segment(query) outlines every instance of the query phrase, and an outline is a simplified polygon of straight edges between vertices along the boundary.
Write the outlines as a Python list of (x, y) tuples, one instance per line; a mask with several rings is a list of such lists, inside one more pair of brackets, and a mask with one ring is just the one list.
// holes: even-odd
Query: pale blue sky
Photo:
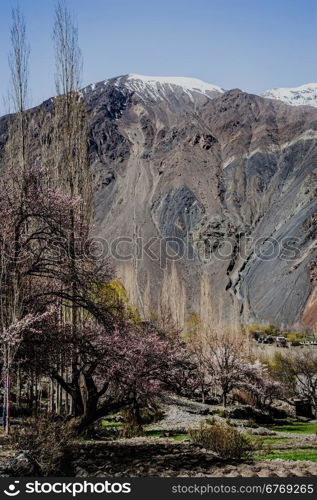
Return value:
[[(197, 77), (228, 89), (238, 87), (248, 91), (259, 93), (270, 87), (291, 86), (317, 81), (317, 0), (66, 0), (77, 19), (80, 43), (84, 59), (83, 85), (130, 72), (152, 75), (185, 76)], [(19, 4), (25, 16), (31, 49), (30, 70), (31, 104), (34, 105), (54, 94), (54, 60), (51, 36), (55, 0), (20, 0)], [(0, 110), (3, 114), (2, 96), (7, 93), (9, 77), (7, 58), (9, 47), (9, 29), (11, 21), (11, 9), (17, 4), (16, 0), (0, 0)]]

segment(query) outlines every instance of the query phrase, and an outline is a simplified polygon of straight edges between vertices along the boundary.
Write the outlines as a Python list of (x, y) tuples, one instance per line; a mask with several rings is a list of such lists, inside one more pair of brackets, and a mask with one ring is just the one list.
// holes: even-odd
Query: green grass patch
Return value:
[(270, 460), (279, 459), (286, 460), (303, 461), (305, 460), (310, 461), (317, 462), (317, 448), (307, 447), (304, 449), (293, 450), (281, 451), (273, 451), (262, 455), (258, 455), (254, 457), (257, 460), (261, 460), (266, 459)]
[(273, 426), (269, 428), (278, 432), (285, 432), (303, 434), (313, 434), (317, 433), (317, 423), (305, 422), (293, 422), (295, 423), (291, 423), (282, 425)]
[(190, 437), (186, 434), (177, 434), (173, 436), (171, 436), (172, 439), (176, 441), (181, 442), (189, 438)]
[(116, 422), (104, 420), (102, 420), (102, 426), (110, 428), (118, 428), (122, 427), (123, 424), (120, 422)]
[(147, 437), (156, 438), (166, 437), (165, 436), (163, 431), (146, 431), (145, 433)]

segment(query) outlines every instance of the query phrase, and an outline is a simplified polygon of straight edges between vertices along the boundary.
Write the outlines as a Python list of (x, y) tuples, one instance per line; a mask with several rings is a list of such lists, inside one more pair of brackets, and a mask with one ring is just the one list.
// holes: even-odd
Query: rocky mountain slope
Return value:
[[(96, 178), (95, 196), (96, 212), (94, 234), (106, 240), (119, 277), (124, 284), (131, 300), (145, 316), (170, 313), (178, 324), (185, 325), (194, 318), (213, 330), (220, 323), (229, 324), (267, 322), (288, 326), (305, 324), (311, 327), (316, 326), (317, 306), (314, 276), (316, 254), (317, 208), (317, 110), (312, 107), (289, 106), (280, 101), (248, 94), (237, 89), (225, 91), (219, 87), (188, 79), (169, 79), (126, 75), (86, 87), (82, 92), (91, 114), (90, 155)], [(5, 125), (4, 117), (0, 123), (0, 137)]]

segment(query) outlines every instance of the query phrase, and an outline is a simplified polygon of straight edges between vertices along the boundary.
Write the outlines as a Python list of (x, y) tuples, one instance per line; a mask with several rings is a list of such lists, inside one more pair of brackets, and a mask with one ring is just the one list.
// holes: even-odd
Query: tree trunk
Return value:
[(223, 406), (226, 407), (227, 405), (227, 392), (223, 392)]
[(21, 407), (22, 386), (21, 374), (21, 370), (20, 365), (18, 365), (17, 374), (17, 406), (19, 410)]

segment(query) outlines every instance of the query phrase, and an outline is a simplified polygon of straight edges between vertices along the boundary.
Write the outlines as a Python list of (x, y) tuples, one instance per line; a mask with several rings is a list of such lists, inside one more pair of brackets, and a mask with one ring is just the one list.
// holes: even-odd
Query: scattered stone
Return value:
[(272, 436), (277, 434), (276, 432), (270, 429), (264, 427), (252, 428), (244, 427), (246, 428), (241, 429), (241, 431), (246, 432), (249, 434), (263, 436)]
[(11, 477), (38, 477), (42, 476), (41, 468), (37, 461), (32, 457), (28, 451), (20, 451), (3, 465), (0, 472), (1, 476), (7, 475)]
[(249, 405), (243, 406), (238, 406), (230, 408), (224, 410), (225, 417), (232, 419), (241, 419), (246, 420), (251, 419), (255, 420), (256, 423), (269, 424), (273, 422), (272, 417), (269, 412), (263, 411), (253, 407)]
[(170, 440), (161, 438), (138, 438), (107, 442), (107, 446), (97, 441), (87, 446), (87, 456), (95, 456), (97, 451), (104, 454), (103, 459), (87, 467), (84, 462), (80, 467), (76, 459), (76, 450), (74, 446), (75, 459), (73, 463), (76, 476), (81, 477), (91, 476), (98, 477), (109, 475), (116, 477), (149, 477), (153, 476), (168, 477), (174, 476), (181, 477), (309, 477), (317, 475), (317, 468), (315, 463), (307, 461), (261, 460), (256, 462), (226, 463), (212, 453), (195, 446), (191, 443), (174, 443)]

